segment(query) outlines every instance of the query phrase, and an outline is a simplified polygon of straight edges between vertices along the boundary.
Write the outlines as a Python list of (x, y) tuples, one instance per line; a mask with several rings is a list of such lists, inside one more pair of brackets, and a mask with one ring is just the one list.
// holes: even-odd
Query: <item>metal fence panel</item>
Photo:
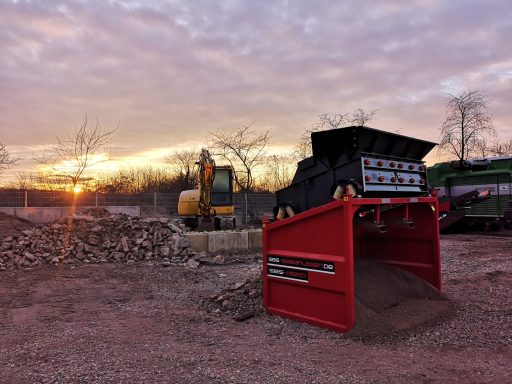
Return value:
[(22, 207), (26, 204), (24, 204), (25, 198), (25, 191), (4, 191), (0, 192), (0, 207)]
[[(150, 193), (130, 194), (85, 192), (77, 193), (58, 191), (0, 191), (0, 207), (41, 207), (84, 206), (94, 207), (111, 206), (141, 206), (141, 216), (167, 216), (176, 217), (178, 213), (178, 207), (179, 193)], [(248, 225), (259, 223), (263, 215), (271, 215), (273, 208), (276, 204), (275, 195), (271, 193), (234, 193), (235, 215), (239, 224)]]

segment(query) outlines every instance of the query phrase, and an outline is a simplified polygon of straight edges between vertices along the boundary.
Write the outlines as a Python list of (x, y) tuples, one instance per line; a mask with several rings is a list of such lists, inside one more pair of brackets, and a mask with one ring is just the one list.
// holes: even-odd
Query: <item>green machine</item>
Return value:
[(512, 211), (512, 156), (504, 157), (468, 160), (463, 162), (457, 161), (438, 163), (428, 169), (428, 180), (430, 185), (437, 190), (440, 203), (447, 200), (452, 200), (460, 196), (476, 190), (489, 192), (490, 197), (476, 204), (469, 206), (464, 213), (464, 222), (476, 222), (509, 224)]

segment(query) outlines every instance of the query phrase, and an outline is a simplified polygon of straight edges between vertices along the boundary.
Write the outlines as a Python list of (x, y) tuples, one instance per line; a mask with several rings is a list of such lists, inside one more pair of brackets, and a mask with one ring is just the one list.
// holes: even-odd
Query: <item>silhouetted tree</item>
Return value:
[(11, 167), (17, 163), (19, 159), (17, 158), (12, 157), (5, 145), (5, 144), (0, 142), (0, 174), (7, 169)]
[(176, 179), (176, 181), (179, 185), (181, 190), (186, 190), (195, 188), (197, 181), (197, 175), (198, 169), (196, 163), (199, 159), (200, 151), (193, 149), (195, 150), (179, 150), (173, 151), (167, 159), (167, 163), (170, 165), (172, 173)]
[(360, 108), (348, 113), (324, 114), (319, 115), (318, 120), (313, 124), (311, 128), (306, 128), (295, 146), (293, 153), (293, 157), (297, 160), (301, 160), (306, 158), (312, 156), (311, 134), (314, 132), (340, 128), (348, 126), (364, 126), (375, 117), (377, 110), (366, 111)]
[(482, 152), (482, 148), (486, 147), (486, 141), (496, 136), (495, 130), (493, 126), (492, 117), (488, 107), (488, 101), (486, 95), (480, 90), (467, 90), (458, 95), (450, 95), (445, 108), (446, 116), (441, 128), (441, 136), (439, 146), (439, 150), (445, 153), (456, 156), (461, 163), (465, 160), (475, 156), (481, 156)]
[(254, 122), (249, 125), (231, 130), (218, 130), (210, 133), (211, 137), (209, 141), (209, 146), (214, 156), (219, 156), (232, 166), (234, 171), (234, 180), (236, 189), (242, 192), (255, 190), (256, 182), (255, 170), (263, 165), (266, 157), (266, 148), (269, 142), (269, 131), (258, 132), (252, 128)]
[(47, 165), (52, 168), (54, 175), (61, 176), (70, 181), (73, 188), (84, 178), (84, 173), (90, 168), (98, 163), (106, 161), (102, 152), (106, 145), (110, 143), (111, 137), (118, 127), (110, 130), (102, 130), (97, 119), (94, 126), (89, 126), (87, 115), (80, 126), (71, 133), (65, 137), (57, 137), (57, 144), (54, 150), (54, 157), (48, 157), (44, 156), (36, 160), (41, 164)]

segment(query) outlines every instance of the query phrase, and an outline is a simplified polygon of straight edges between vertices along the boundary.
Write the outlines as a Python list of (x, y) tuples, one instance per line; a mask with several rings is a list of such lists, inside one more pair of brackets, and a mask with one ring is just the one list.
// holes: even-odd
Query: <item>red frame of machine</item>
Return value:
[[(263, 226), (264, 307), (270, 313), (342, 332), (350, 331), (355, 321), (354, 290), (354, 257), (371, 258), (407, 270), (441, 290), (441, 269), (439, 243), (438, 202), (437, 197), (387, 198), (355, 198), (345, 196), (336, 201)], [(362, 214), (371, 210), (372, 219), (360, 218)]]

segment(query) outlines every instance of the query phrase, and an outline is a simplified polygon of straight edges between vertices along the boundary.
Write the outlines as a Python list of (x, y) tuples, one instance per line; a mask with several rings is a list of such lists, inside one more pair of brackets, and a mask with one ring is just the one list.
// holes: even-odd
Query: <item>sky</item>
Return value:
[(107, 130), (120, 125), (112, 140), (113, 169), (121, 165), (162, 162), (173, 149), (205, 146), (209, 131), (235, 128), (252, 123), (255, 130), (269, 130), (274, 149), (282, 152), (293, 145), (304, 130), (312, 125), (321, 113), (344, 113), (359, 108), (377, 111), (372, 127), (433, 141), (438, 140), (448, 94), (456, 94), (468, 89), (482, 89), (487, 95), (499, 137), (512, 139), (512, 5), (509, 0), (442, 1), (430, 0), (390, 1), (264, 0), (74, 1), (0, 1), (0, 139), (12, 154), (23, 159), (16, 168), (9, 170), (4, 177), (35, 165), (33, 158), (49, 152), (56, 141), (82, 122), (86, 115)]

